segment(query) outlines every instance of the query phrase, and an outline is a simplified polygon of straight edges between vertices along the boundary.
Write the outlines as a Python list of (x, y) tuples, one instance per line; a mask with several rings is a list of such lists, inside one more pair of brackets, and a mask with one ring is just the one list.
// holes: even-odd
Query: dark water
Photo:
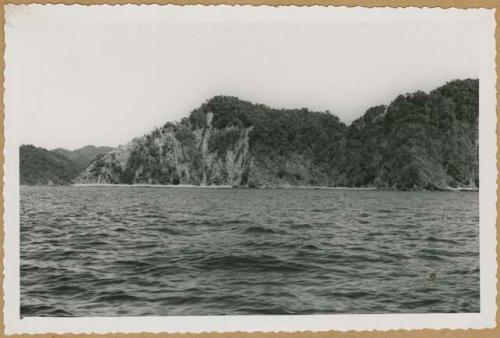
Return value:
[(130, 187), (21, 187), (21, 316), (109, 316), (358, 313), (479, 312), (478, 193), (399, 192), (338, 190), (260, 190)]

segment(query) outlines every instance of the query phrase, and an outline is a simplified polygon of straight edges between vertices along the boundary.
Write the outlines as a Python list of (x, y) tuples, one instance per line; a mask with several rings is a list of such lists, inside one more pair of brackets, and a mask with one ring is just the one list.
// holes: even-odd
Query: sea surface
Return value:
[(259, 190), (146, 187), (21, 187), (21, 316), (120, 316), (373, 313), (479, 312), (479, 218), (478, 192), (407, 192), (364, 190), (266, 189)]

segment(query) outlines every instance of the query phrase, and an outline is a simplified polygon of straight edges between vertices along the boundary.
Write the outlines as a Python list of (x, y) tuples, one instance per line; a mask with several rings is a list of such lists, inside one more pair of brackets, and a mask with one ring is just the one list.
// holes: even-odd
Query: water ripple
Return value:
[(228, 315), (263, 314), (479, 312), (479, 258), (478, 193), (471, 193), (314, 190), (165, 189), (141, 187), (132, 189), (125, 187), (21, 187), (21, 316), (73, 316)]

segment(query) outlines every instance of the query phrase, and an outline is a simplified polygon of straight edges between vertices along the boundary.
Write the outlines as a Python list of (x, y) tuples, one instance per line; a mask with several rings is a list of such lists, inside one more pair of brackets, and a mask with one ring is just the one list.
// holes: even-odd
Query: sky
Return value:
[(214, 95), (228, 95), (277, 108), (307, 108), (320, 111), (328, 110), (348, 124), (374, 105), (389, 104), (397, 95), (421, 90), (429, 91), (453, 79), (478, 78), (479, 72), (477, 44), (480, 24), (479, 10), (325, 8), (318, 7), (180, 6), (72, 6), (8, 5), (6, 11), (6, 41), (5, 106), (6, 116), (17, 120), (19, 142), (52, 149), (59, 147), (74, 149), (90, 144), (97, 145), (118, 146), (146, 133), (168, 121), (178, 121)]

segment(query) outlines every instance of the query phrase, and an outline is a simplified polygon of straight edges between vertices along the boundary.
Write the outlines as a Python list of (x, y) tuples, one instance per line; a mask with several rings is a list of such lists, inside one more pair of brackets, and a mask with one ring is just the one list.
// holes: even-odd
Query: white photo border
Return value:
[[(16, 131), (21, 129), (10, 109), (11, 98), (17, 94), (9, 90), (9, 82), (16, 80), (10, 78), (9, 64), (14, 61), (9, 55), (9, 30), (6, 23), (5, 79), (4, 164), (4, 320), (6, 334), (34, 333), (108, 333), (165, 332), (174, 333), (229, 332), (242, 331), (246, 332), (354, 330), (431, 329), (475, 329), (492, 328), (496, 326), (497, 265), (496, 254), (497, 147), (496, 86), (495, 57), (496, 53), (495, 26), (495, 9), (389, 8), (349, 8), (345, 7), (243, 6), (164, 5), (165, 9), (172, 10), (172, 20), (219, 20), (224, 17), (230, 17), (234, 20), (250, 21), (270, 19), (279, 20), (383, 20), (399, 20), (422, 19), (422, 13), (430, 20), (473, 20), (479, 25), (482, 32), (479, 43), (478, 58), (480, 65), (480, 108), (479, 121), (480, 167), (480, 313), (434, 314), (373, 314), (238, 316), (180, 316), (158, 317), (94, 317), (60, 318), (32, 317), (20, 319), (20, 248), (19, 225), (19, 142)], [(123, 5), (122, 8), (131, 7), (133, 11), (143, 7), (153, 7), (158, 9), (158, 5)], [(9, 11), (13, 5), (5, 5), (7, 23)]]

